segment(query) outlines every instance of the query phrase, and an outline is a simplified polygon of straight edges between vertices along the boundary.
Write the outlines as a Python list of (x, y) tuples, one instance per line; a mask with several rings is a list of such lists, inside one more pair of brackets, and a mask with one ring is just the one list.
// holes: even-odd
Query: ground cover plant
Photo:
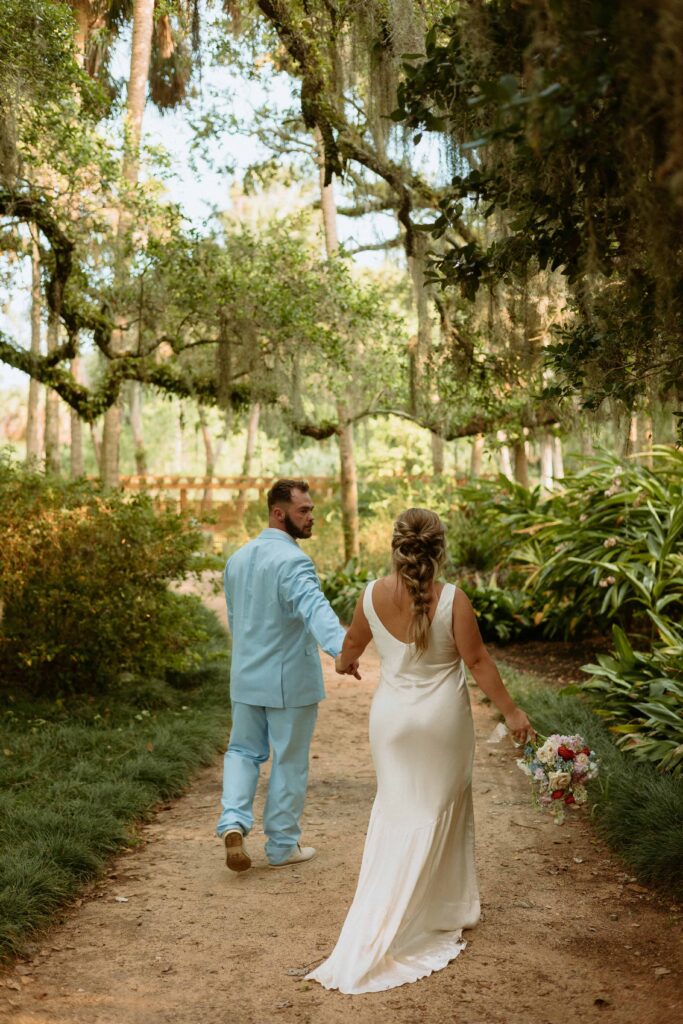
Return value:
[(202, 612), (206, 639), (198, 653), (198, 665), (175, 673), (172, 683), (122, 676), (106, 695), (74, 695), (54, 700), (4, 692), (0, 703), (0, 958), (22, 951), (30, 932), (44, 923), (90, 879), (99, 875), (115, 850), (136, 844), (135, 823), (151, 816), (157, 803), (180, 794), (199, 765), (210, 763), (226, 740), (228, 728), (228, 686), (227, 637), (210, 612)]
[(501, 668), (506, 684), (528, 713), (536, 729), (543, 734), (554, 732), (580, 734), (600, 759), (600, 775), (588, 786), (591, 815), (597, 831), (642, 883), (658, 886), (676, 900), (683, 896), (683, 787), (673, 775), (657, 771), (654, 765), (641, 763), (613, 743), (613, 735), (605, 723), (576, 695), (560, 693), (502, 663)]

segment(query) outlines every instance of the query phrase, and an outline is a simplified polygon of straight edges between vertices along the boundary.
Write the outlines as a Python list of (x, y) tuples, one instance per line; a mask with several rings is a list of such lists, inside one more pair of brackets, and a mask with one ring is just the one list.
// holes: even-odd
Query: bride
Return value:
[(381, 661), (380, 681), (372, 701), (369, 728), (372, 753), (377, 776), (377, 793), (371, 814), (356, 893), (332, 955), (307, 976), (328, 988), (351, 994), (378, 991), (413, 982), (446, 966), (465, 946), (461, 931), (478, 923), (480, 907), (474, 860), (474, 833), (471, 786), (474, 734), (464, 665), (468, 667), (478, 685), (504, 715), (508, 728), (517, 741), (536, 736), (526, 714), (513, 702), (483, 644), (472, 607), (466, 595), (452, 584), (436, 582), (446, 555), (444, 526), (430, 510), (411, 508), (395, 521), (392, 543), (393, 574), (370, 583), (359, 600), (336, 667), (343, 672), (374, 638)]

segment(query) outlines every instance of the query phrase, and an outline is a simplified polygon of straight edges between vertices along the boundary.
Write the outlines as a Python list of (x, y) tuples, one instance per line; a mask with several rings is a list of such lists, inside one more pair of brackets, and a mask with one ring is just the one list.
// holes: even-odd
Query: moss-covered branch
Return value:
[[(502, 413), (495, 416), (473, 416), (459, 423), (444, 423), (430, 417), (412, 413), (400, 408), (386, 408), (370, 407), (350, 417), (347, 423), (355, 423), (367, 418), (393, 416), (410, 421), (437, 434), (446, 441), (475, 436), (479, 434), (489, 434), (506, 425), (514, 424), (530, 429), (553, 426), (560, 422), (557, 409), (547, 408), (522, 413)], [(293, 427), (302, 435), (320, 441), (339, 434), (341, 428), (338, 422), (322, 419), (319, 423), (305, 422), (294, 422)]]

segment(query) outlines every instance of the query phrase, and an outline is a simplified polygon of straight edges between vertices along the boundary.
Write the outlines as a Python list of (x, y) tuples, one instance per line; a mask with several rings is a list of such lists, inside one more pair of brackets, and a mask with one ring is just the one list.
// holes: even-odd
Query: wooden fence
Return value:
[[(174, 509), (183, 512), (214, 513), (220, 522), (228, 523), (242, 515), (247, 502), (253, 500), (265, 500), (265, 494), (277, 478), (273, 477), (166, 475), (134, 475), (120, 477), (120, 485), (125, 491), (147, 493), (159, 507)], [(339, 488), (338, 478), (307, 476), (307, 480), (315, 496), (322, 498), (331, 498)]]
[[(129, 492), (139, 492), (148, 494), (159, 508), (210, 516), (218, 530), (238, 523), (244, 515), (246, 504), (250, 501), (259, 501), (265, 504), (265, 494), (277, 478), (269, 476), (207, 476), (180, 474), (160, 475), (133, 475), (120, 477), (120, 487)], [(340, 484), (338, 477), (322, 476), (306, 476), (315, 500), (330, 499), (339, 494)], [(431, 474), (409, 475), (394, 472), (386, 475), (387, 482), (398, 478), (416, 484), (434, 482)], [(457, 486), (468, 482), (467, 478), (454, 478), (452, 482)], [(382, 476), (376, 476), (371, 480), (375, 484), (380, 483)]]

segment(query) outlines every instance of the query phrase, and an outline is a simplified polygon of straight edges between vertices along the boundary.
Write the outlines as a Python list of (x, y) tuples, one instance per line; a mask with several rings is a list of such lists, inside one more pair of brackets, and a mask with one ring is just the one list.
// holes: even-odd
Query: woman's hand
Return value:
[(536, 733), (525, 712), (520, 707), (514, 707), (516, 708), (505, 716), (505, 722), (508, 729), (516, 742), (520, 744), (524, 743), (528, 740), (534, 741), (536, 738)]
[(359, 661), (356, 659), (349, 663), (344, 657), (341, 652), (335, 659), (335, 668), (338, 674), (345, 675), (351, 675), (360, 681), (361, 677), (359, 670)]

